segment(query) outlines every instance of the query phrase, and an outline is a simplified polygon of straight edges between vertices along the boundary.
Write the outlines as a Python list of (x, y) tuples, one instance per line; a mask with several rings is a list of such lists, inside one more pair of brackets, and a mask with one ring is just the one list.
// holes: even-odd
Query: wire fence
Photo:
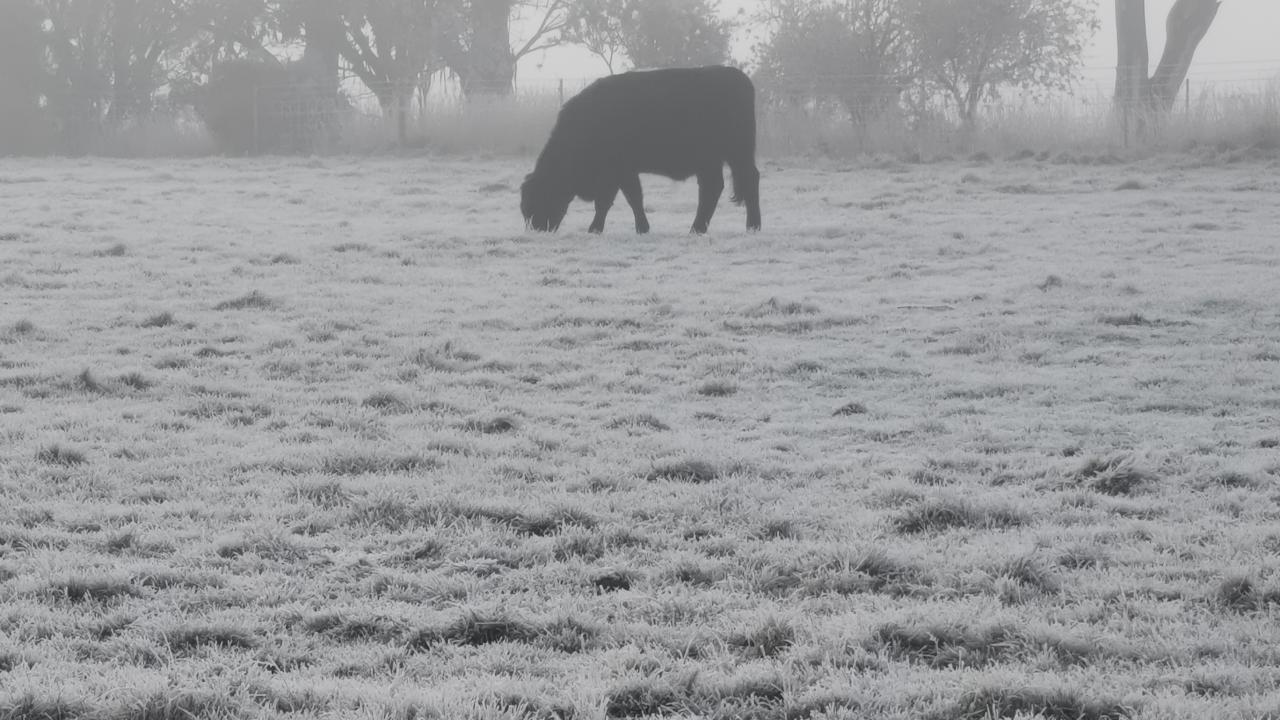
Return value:
[[(350, 79), (335, 92), (304, 84), (251, 86), (246, 97), (219, 108), (164, 102), (147, 115), (114, 120), (104, 104), (92, 98), (61, 97), (47, 104), (44, 117), (32, 116), (22, 142), (0, 111), (0, 152), (96, 153), (129, 155), (387, 152), (410, 147), (462, 153), (531, 154), (540, 149), (562, 104), (597, 78), (524, 78), (498, 92), (464, 92), (456, 83), (440, 82), (412, 88), (371, 87)], [(1072, 143), (1123, 144), (1140, 128), (1155, 127), (1144, 118), (1151, 108), (1145, 100), (1130, 106), (1115, 103), (1113, 67), (1110, 78), (1089, 75), (1070, 92), (1035, 93), (1009, 89), (979, 104), (972, 118), (946, 93), (854, 74), (813, 75), (787, 81), (758, 83), (759, 143), (763, 153), (780, 155), (802, 153), (944, 152), (949, 145), (995, 143), (1058, 148)], [(1182, 87), (1173, 112), (1158, 123), (1167, 133), (1174, 128), (1179, 140), (1255, 136), (1280, 139), (1280, 62), (1198, 65)], [(44, 133), (44, 143), (29, 139)]]

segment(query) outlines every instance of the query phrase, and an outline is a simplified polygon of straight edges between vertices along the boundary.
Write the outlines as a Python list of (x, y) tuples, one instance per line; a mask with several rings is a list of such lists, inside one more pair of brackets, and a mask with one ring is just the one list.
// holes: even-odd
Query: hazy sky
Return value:
[[(1214, 26), (1201, 46), (1190, 75), (1193, 82), (1254, 83), (1280, 75), (1280, 0), (1224, 0)], [(528, 59), (521, 64), (522, 79), (538, 83), (561, 77), (578, 79), (594, 77), (606, 73), (604, 64), (581, 50), (561, 49)], [(1113, 83), (1116, 46), (1114, 23), (1114, 3), (1110, 0), (1100, 0), (1098, 6), (1102, 27), (1090, 46), (1085, 58), (1087, 83), (1109, 93), (1108, 85)], [(1147, 6), (1152, 64), (1157, 63), (1164, 46), (1164, 21), (1175, 0), (1147, 0)], [(743, 9), (749, 15), (762, 4), (762, 0), (721, 0), (721, 8), (729, 15)]]

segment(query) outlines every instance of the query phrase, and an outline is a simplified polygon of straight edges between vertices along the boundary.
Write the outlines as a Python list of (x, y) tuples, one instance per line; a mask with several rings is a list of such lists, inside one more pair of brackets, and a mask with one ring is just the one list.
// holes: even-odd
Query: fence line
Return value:
[[(124, 154), (225, 152), (240, 153), (282, 152), (294, 153), (383, 151), (405, 146), (430, 147), (444, 151), (530, 153), (540, 147), (562, 103), (596, 78), (522, 78), (505, 94), (464, 99), (458, 86), (436, 82), (425, 92), (416, 87), (406, 102), (384, 107), (388, 89), (347, 80), (337, 95), (298, 85), (252, 87), (252, 97), (224, 117), (171, 107), (154, 115), (108, 124), (106, 107), (92, 98), (58, 97), (48, 109), (70, 108), (73, 114), (44, 123), (59, 133), (44, 148), (56, 152), (119, 152)], [(805, 77), (803, 87), (779, 90), (763, 81), (759, 88), (761, 146), (785, 151), (816, 150), (838, 146), (859, 152), (878, 145), (899, 147), (917, 142), (921, 133), (945, 136), (960, 124), (955, 104), (941, 94), (903, 93), (901, 86), (868, 75), (832, 73)], [(1043, 124), (1042, 142), (1049, 128), (1073, 135), (1082, 127), (1103, 141), (1124, 140), (1126, 118), (1149, 112), (1146, 103), (1116, 106), (1110, 82), (1081, 82), (1074, 93), (1035, 94), (1011, 91), (978, 107), (979, 128), (1004, 133), (1019, 125)], [(1215, 73), (1191, 72), (1175, 111), (1174, 122), (1207, 132), (1213, 124), (1238, 125), (1246, 121), (1269, 128), (1280, 125), (1280, 70), (1271, 75), (1242, 69), (1221, 78)], [(888, 97), (891, 111), (878, 128), (875, 121), (862, 128), (849, 121), (860, 110), (886, 108), (879, 98)], [(846, 102), (812, 96), (813, 85), (839, 82), (852, 88)], [(0, 121), (0, 153), (5, 152), (5, 125)], [(40, 143), (29, 143), (19, 151), (39, 151)], [(872, 99), (871, 104), (858, 105), (859, 97)], [(166, 143), (148, 145), (160, 135)]]

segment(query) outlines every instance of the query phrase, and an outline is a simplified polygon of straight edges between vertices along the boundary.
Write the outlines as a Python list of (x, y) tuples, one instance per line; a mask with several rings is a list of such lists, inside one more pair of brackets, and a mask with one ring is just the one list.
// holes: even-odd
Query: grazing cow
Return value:
[(602, 232), (607, 214), (620, 189), (633, 211), (637, 233), (648, 232), (639, 173), (650, 173), (683, 180), (696, 175), (699, 186), (699, 202), (691, 233), (705, 234), (724, 187), (723, 167), (727, 162), (732, 173), (734, 202), (746, 205), (748, 230), (760, 229), (759, 176), (754, 160), (756, 138), (753, 82), (740, 70), (720, 66), (628, 72), (596, 81), (565, 104), (532, 173), (527, 176), (521, 188), (521, 209), (527, 225), (538, 231), (556, 231), (575, 196), (595, 203), (595, 215), (588, 232)]

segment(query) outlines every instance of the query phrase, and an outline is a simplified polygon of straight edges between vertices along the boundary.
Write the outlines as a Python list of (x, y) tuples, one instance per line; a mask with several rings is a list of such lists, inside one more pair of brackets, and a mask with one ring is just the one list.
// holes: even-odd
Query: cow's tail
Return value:
[(745, 104), (734, 116), (738, 133), (732, 144), (732, 153), (736, 156), (730, 161), (733, 187), (730, 200), (737, 205), (743, 205), (747, 201), (749, 193), (753, 192), (753, 185), (758, 185), (758, 180), (752, 181), (747, 178), (748, 174), (757, 175), (755, 164), (756, 142), (755, 91), (751, 82), (744, 74), (745, 86)]

